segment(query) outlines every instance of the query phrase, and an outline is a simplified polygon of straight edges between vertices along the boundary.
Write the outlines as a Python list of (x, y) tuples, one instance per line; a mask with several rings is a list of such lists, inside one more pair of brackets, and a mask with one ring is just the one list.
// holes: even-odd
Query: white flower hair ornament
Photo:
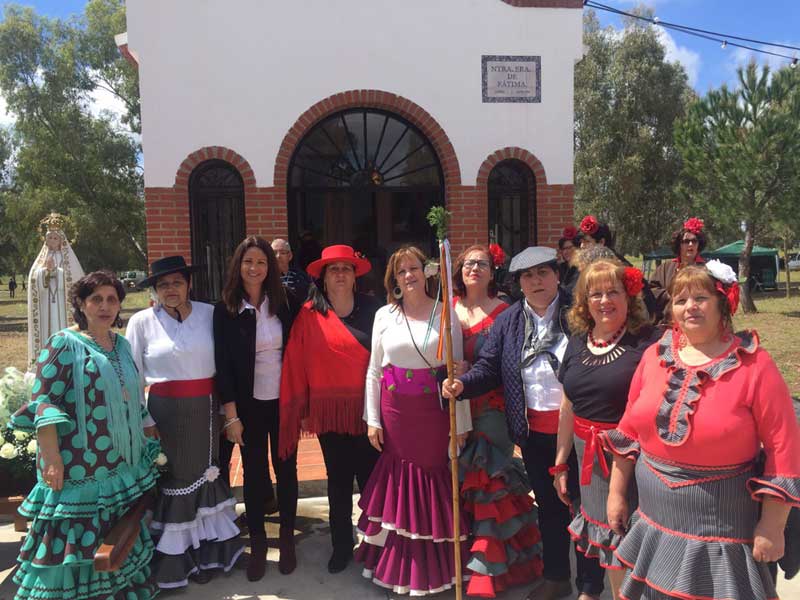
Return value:
[(739, 304), (740, 294), (740, 290), (736, 273), (730, 266), (718, 260), (714, 259), (707, 262), (705, 265), (710, 274), (715, 280), (715, 288), (726, 297), (730, 308), (731, 315), (735, 314)]
[(424, 274), (425, 278), (430, 278), (438, 275), (439, 271), (439, 264), (435, 262), (429, 261), (424, 266)]

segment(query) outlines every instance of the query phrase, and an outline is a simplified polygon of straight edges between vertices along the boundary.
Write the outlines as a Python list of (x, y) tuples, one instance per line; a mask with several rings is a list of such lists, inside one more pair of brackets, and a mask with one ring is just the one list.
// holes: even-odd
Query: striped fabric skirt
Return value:
[(752, 555), (753, 532), (759, 516), (759, 504), (751, 499), (745, 483), (754, 475), (754, 465), (750, 463), (721, 467), (705, 467), (671, 463), (641, 453), (635, 469), (639, 498), (639, 508), (633, 515), (631, 527), (615, 553), (618, 559), (630, 569), (621, 588), (620, 597), (627, 600), (656, 600), (678, 599), (770, 600), (778, 597), (766, 564), (755, 560)]
[(168, 459), (166, 470), (158, 481), (159, 494), (153, 512), (153, 519), (150, 526), (156, 545), (152, 566), (159, 588), (166, 589), (187, 586), (189, 576), (201, 570), (219, 569), (230, 570), (244, 549), (239, 529), (235, 523), (235, 500), (227, 482), (219, 477), (218, 458), (219, 420), (217, 416), (218, 405), (212, 395), (181, 397), (161, 395), (151, 389), (148, 400), (148, 408), (159, 428), (162, 448)]
[[(596, 558), (603, 568), (621, 570), (626, 568), (614, 554), (621, 541), (622, 537), (611, 529), (607, 521), (607, 503), (609, 492), (610, 473), (605, 472), (595, 455), (586, 459), (587, 445), (585, 440), (576, 435), (573, 440), (578, 459), (578, 464), (582, 466), (588, 461), (592, 463), (591, 479), (589, 483), (581, 481), (579, 502), (575, 501), (573, 511), (574, 517), (568, 530), (579, 551), (589, 558)], [(628, 488), (627, 499), (629, 508), (632, 512), (637, 506), (637, 495), (635, 482), (631, 482)], [(613, 461), (612, 455), (607, 451), (600, 449), (604, 454), (606, 464), (609, 468)]]

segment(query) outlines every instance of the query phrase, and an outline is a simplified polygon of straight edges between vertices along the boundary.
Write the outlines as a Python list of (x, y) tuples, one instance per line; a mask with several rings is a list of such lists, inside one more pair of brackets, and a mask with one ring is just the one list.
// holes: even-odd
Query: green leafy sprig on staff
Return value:
[(447, 236), (448, 225), (451, 213), (442, 206), (433, 206), (427, 214), (427, 219), (430, 225), (436, 229), (436, 235), (438, 240), (444, 240)]

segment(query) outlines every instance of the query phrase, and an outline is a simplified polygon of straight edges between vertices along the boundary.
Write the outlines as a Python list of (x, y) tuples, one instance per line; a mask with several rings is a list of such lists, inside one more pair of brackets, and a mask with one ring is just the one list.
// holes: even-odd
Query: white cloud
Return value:
[(686, 71), (690, 86), (695, 87), (698, 81), (701, 64), (701, 55), (685, 46), (678, 45), (672, 36), (662, 27), (657, 27), (658, 36), (665, 49), (667, 61), (680, 63)]
[(100, 83), (89, 95), (88, 110), (95, 116), (108, 115), (114, 120), (118, 122), (121, 115), (125, 113), (126, 109), (125, 105), (121, 99)]

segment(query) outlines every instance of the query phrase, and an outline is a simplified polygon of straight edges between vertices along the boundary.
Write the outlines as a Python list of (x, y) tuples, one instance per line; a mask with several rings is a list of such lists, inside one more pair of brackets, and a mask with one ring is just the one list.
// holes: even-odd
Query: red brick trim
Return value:
[(208, 146), (191, 153), (181, 164), (176, 173), (174, 189), (185, 191), (188, 195), (188, 187), (189, 179), (193, 170), (205, 161), (216, 159), (225, 161), (238, 170), (242, 178), (246, 197), (256, 191), (256, 180), (252, 169), (247, 160), (233, 150), (220, 146)]
[(516, 7), (535, 8), (569, 8), (574, 9), (583, 8), (584, 3), (583, 0), (501, 0), (502, 2)]
[(126, 43), (119, 46), (118, 47), (120, 53), (131, 66), (138, 70), (139, 65), (137, 60), (130, 51), (127, 43)]
[(488, 184), (488, 178), (491, 171), (497, 164), (505, 160), (515, 159), (520, 161), (527, 165), (532, 171), (536, 179), (537, 188), (547, 184), (547, 179), (545, 170), (539, 159), (534, 155), (528, 151), (518, 147), (506, 147), (489, 155), (479, 169), (476, 182), (478, 188), (485, 189)]
[(275, 162), (274, 183), (275, 187), (285, 187), (287, 183), (289, 163), (296, 146), (311, 128), (326, 117), (337, 112), (352, 108), (374, 108), (386, 110), (397, 114), (416, 126), (427, 138), (434, 147), (442, 168), (446, 193), (453, 186), (460, 185), (461, 179), (459, 163), (449, 138), (437, 121), (425, 110), (410, 100), (392, 93), (376, 90), (352, 90), (335, 94), (316, 103), (303, 113), (289, 130), (281, 143)]

